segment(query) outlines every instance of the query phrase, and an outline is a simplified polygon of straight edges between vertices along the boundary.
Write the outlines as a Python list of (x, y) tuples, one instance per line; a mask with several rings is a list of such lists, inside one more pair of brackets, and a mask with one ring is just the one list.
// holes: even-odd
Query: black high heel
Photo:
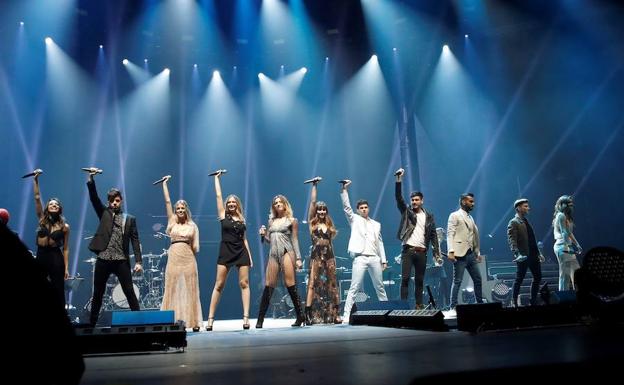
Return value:
[[(243, 324), (243, 330), (247, 330), (250, 329), (249, 318), (249, 316), (244, 315), (243, 318), (244, 323)], [(246, 320), (247, 322), (244, 321)]]
[(214, 318), (208, 318), (208, 323), (206, 327), (206, 331), (211, 331), (213, 330), (213, 326)]
[(300, 299), (298, 295), (297, 290), (295, 285), (287, 287), (288, 292), (293, 303), (294, 308), (297, 316), (295, 322), (290, 326), (295, 327), (305, 326), (305, 318), (303, 310), (301, 304)]
[(200, 331), (200, 327), (196, 326), (198, 327), (194, 327), (192, 328), (193, 332), (198, 332)]

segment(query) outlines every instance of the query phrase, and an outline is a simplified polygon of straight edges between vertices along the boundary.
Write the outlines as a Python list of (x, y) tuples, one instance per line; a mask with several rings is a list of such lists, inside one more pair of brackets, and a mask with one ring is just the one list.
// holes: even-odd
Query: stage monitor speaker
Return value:
[(75, 330), (81, 354), (121, 353), (136, 352), (167, 350), (170, 348), (183, 349), (187, 346), (185, 325), (183, 321), (178, 321), (177, 323), (162, 325), (135, 325), (104, 327), (76, 327)]
[(174, 324), (175, 322), (174, 310), (159, 311), (161, 310), (144, 310), (142, 311), (114, 311), (112, 314), (111, 326), (132, 325), (145, 325)]
[(492, 302), (494, 303), (469, 304), (457, 305), (456, 309), (457, 317), (457, 326), (458, 330), (463, 331), (476, 332), (482, 329), (487, 329), (496, 323), (496, 318), (498, 314), (502, 309), (502, 304), (499, 302)]
[(362, 325), (403, 328), (409, 328), (431, 330), (449, 330), (444, 321), (444, 317), (441, 311), (437, 310), (412, 310), (407, 301), (371, 301), (355, 304), (350, 319), (350, 325)]

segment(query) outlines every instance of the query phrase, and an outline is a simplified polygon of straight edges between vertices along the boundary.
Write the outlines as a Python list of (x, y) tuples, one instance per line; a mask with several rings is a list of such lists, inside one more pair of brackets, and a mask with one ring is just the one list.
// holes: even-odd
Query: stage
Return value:
[(242, 320), (215, 320), (213, 332), (188, 333), (188, 348), (183, 352), (173, 350), (163, 353), (85, 356), (86, 369), (82, 384), (272, 384), (403, 384), (451, 379), (458, 375), (467, 380), (486, 376), (491, 379), (510, 380), (519, 373), (527, 378), (556, 379), (605, 378), (616, 373), (618, 367), (611, 365), (624, 357), (624, 335), (622, 327), (587, 326), (583, 325), (490, 332), (475, 334), (457, 331), (438, 332), (365, 326), (338, 325), (295, 328), (289, 326), (292, 320), (268, 318), (263, 329), (254, 329), (255, 319), (251, 320), (253, 329), (242, 331)]

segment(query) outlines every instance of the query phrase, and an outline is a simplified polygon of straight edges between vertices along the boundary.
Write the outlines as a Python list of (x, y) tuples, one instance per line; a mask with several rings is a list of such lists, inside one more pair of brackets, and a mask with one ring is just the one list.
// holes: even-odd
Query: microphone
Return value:
[(318, 176), (311, 179), (307, 179), (309, 180), (304, 181), (304, 184), (315, 183), (317, 183), (321, 181), (322, 179), (323, 178)]
[(209, 174), (208, 176), (215, 176), (219, 174), (219, 173), (223, 174), (227, 173), (227, 170), (225, 169), (220, 169), (218, 170), (217, 170)]
[(43, 172), (43, 170), (41, 169), (35, 169), (33, 172), (26, 174), (22, 176), (23, 179), (28, 178), (34, 176), (36, 176), (38, 174), (42, 174)]
[(338, 183), (345, 184), (351, 181), (347, 179), (342, 179), (344, 180), (339, 180)]
[(399, 168), (394, 174), (394, 176), (398, 176), (402, 174), (403, 172), (404, 174), (404, 170), (403, 168)]
[(95, 167), (84, 167), (80, 169), (82, 170), (90, 173), (101, 174), (103, 173), (103, 170)]
[(157, 185), (164, 182), (166, 180), (172, 176), (168, 175), (166, 176), (165, 176), (158, 180), (154, 182), (153, 181), (153, 185)]

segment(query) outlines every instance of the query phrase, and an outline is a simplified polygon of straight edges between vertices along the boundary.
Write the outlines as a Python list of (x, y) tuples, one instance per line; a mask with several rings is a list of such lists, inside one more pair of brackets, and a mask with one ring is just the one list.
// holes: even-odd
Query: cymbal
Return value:
[(83, 262), (88, 263), (94, 263), (98, 260), (97, 259), (96, 257), (91, 257), (93, 258), (90, 258), (83, 260)]

